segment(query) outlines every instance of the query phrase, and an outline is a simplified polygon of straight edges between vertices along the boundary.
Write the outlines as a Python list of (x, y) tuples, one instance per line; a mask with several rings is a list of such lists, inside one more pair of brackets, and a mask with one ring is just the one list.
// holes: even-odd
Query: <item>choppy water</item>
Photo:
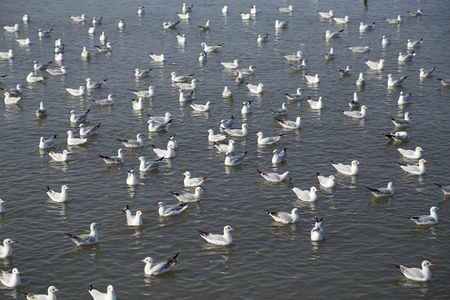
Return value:
[[(448, 89), (441, 89), (437, 77), (449, 78), (448, 33), (448, 6), (442, 1), (369, 1), (367, 8), (362, 1), (306, 1), (294, 3), (295, 11), (292, 15), (279, 14), (276, 7), (289, 6), (288, 2), (257, 1), (257, 19), (243, 23), (238, 12), (248, 12), (251, 4), (229, 1), (229, 16), (221, 15), (222, 3), (195, 0), (191, 21), (182, 21), (175, 30), (163, 30), (162, 22), (176, 19), (182, 3), (165, 2), (149, 3), (109, 1), (107, 5), (98, 1), (3, 1), (1, 5), (1, 25), (21, 24), (20, 34), (0, 34), (0, 51), (14, 50), (15, 60), (0, 60), (0, 73), (9, 75), (0, 81), (3, 89), (26, 83), (26, 75), (33, 70), (32, 60), (43, 62), (53, 60), (54, 37), (61, 38), (66, 47), (64, 65), (70, 68), (66, 76), (50, 78), (46, 83), (26, 85), (20, 106), (2, 106), (0, 116), (0, 147), (3, 157), (0, 163), (1, 196), (6, 202), (7, 213), (0, 216), (0, 239), (11, 238), (18, 241), (12, 258), (1, 261), (1, 269), (19, 268), (23, 284), (19, 289), (0, 288), (0, 299), (21, 298), (19, 290), (43, 293), (51, 284), (62, 290), (60, 299), (90, 299), (85, 288), (91, 284), (103, 291), (113, 283), (118, 299), (178, 298), (265, 299), (302, 297), (308, 299), (375, 299), (448, 298), (450, 232), (448, 218), (449, 204), (434, 183), (449, 184), (448, 159)], [(86, 147), (70, 147), (72, 160), (68, 164), (51, 162), (46, 153), (38, 150), (38, 137), (59, 134), (56, 150), (65, 150), (65, 130), (72, 128), (67, 113), (71, 110), (83, 111), (90, 108), (89, 125), (101, 123), (100, 133), (90, 138)], [(411, 141), (400, 146), (410, 149), (420, 145), (428, 162), (426, 175), (421, 176), (406, 175), (397, 165), (399, 145), (389, 143), (383, 134), (394, 131), (390, 116), (402, 115), (407, 111), (412, 112)], [(249, 137), (238, 140), (238, 151), (249, 151), (243, 165), (231, 168), (224, 167), (223, 158), (207, 140), (207, 128), (218, 130), (218, 121), (235, 115), (237, 127), (244, 121), (251, 125)], [(193, 204), (180, 216), (159, 218), (155, 202), (177, 203), (169, 192), (183, 190), (183, 173), (187, 169), (195, 176), (208, 175), (201, 203)], [(147, 133), (147, 113), (161, 115), (168, 110), (175, 117), (168, 131), (150, 134), (143, 149), (126, 151), (124, 165), (107, 167), (97, 154), (112, 155), (122, 146), (115, 138), (132, 139), (139, 132)], [(338, 186), (331, 190), (320, 188), (319, 201), (313, 204), (299, 202), (287, 184), (268, 184), (254, 169), (281, 172), (290, 170), (294, 185), (303, 189), (318, 185), (316, 172), (337, 177)], [(137, 156), (156, 158), (150, 145), (164, 147), (170, 134), (176, 134), (180, 146), (175, 159), (165, 161), (157, 171), (140, 175), (140, 185), (132, 189), (125, 184), (127, 170), (138, 165)], [(282, 131), (269, 112), (285, 101), (284, 92), (293, 93), (299, 86), (314, 99), (321, 95), (326, 106), (321, 112), (311, 110), (305, 100), (288, 103), (288, 119), (302, 118), (302, 130)], [(194, 103), (212, 102), (211, 113), (194, 113), (188, 105), (180, 105), (176, 86), (171, 85), (169, 75), (173, 71), (180, 73), (194, 73), (199, 81)], [(243, 66), (256, 65), (256, 74), (246, 79), (253, 83), (265, 83), (263, 96), (251, 96), (244, 85), (236, 87), (234, 72), (224, 71), (219, 62), (240, 59)], [(338, 109), (348, 109), (358, 72), (364, 72), (368, 84), (360, 93), (360, 101), (370, 108), (365, 120), (346, 119)], [(436, 263), (430, 283), (406, 282), (393, 263), (419, 267), (424, 258)], [(181, 252), (174, 271), (152, 278), (145, 277), (140, 259), (151, 256), (158, 261)], [(321, 84), (317, 87), (307, 85), (301, 72), (293, 72), (282, 56), (302, 50), (307, 59), (308, 73), (321, 75)], [(100, 243), (92, 248), (77, 249), (63, 232), (85, 233), (93, 221), (102, 223), (99, 229)], [(235, 228), (233, 246), (221, 247), (205, 244), (195, 229), (220, 232), (226, 223)], [(88, 76), (95, 80), (108, 79), (104, 87), (83, 98), (69, 96), (63, 86), (79, 87)], [(156, 98), (145, 101), (146, 110), (140, 114), (131, 110), (132, 89), (146, 89), (150, 84), (157, 87)], [(280, 225), (274, 222), (263, 210), (290, 211), (293, 206), (301, 208), (301, 223), (294, 225)], [(432, 205), (441, 206), (439, 226), (417, 227), (404, 216), (427, 213)], [(398, 65), (397, 52), (406, 51), (406, 40), (424, 37), (425, 42), (412, 62)], [(360, 175), (353, 177), (336, 174), (329, 160), (345, 163), (357, 158), (362, 163)], [(69, 186), (70, 203), (62, 205), (50, 201), (42, 190), (46, 185), (58, 189), (63, 183)], [(119, 210), (127, 205), (144, 213), (144, 226), (138, 230), (127, 227), (124, 216)], [(72, 23), (68, 15), (82, 15), (104, 17), (95, 36), (88, 36), (89, 20), (82, 24)], [(374, 199), (364, 186), (384, 187), (390, 180), (395, 183), (396, 195), (386, 199)], [(311, 244), (309, 236), (315, 217), (323, 217), (326, 241)], [(405, 18), (401, 26), (388, 26), (384, 20), (421, 7), (426, 14), (420, 18)], [(258, 130), (270, 135), (285, 133), (277, 146), (257, 147), (255, 135)], [(337, 16), (350, 15), (351, 23), (345, 27), (320, 18), (317, 12), (334, 9)], [(224, 45), (220, 52), (210, 54), (206, 64), (198, 64), (201, 42)], [(114, 44), (112, 55), (94, 54), (102, 30)], [(288, 147), (287, 162), (272, 169), (270, 151)], [(385, 75), (390, 73), (397, 77), (409, 75), (402, 87), (387, 91)], [(381, 72), (368, 71), (364, 58), (387, 60), (386, 69)], [(97, 107), (89, 100), (106, 98), (110, 92), (117, 96), (113, 107)], [(401, 107), (396, 104), (400, 90), (413, 94), (412, 104)], [(151, 77), (135, 81), (133, 69), (152, 67)], [(240, 113), (241, 102), (254, 100), (253, 114), (243, 118)], [(323, 31), (343, 29), (342, 38), (325, 42)], [(435, 76), (421, 81), (417, 69), (436, 67)], [(346, 46), (367, 46), (373, 48), (369, 54), (354, 55)], [(43, 100), (49, 113), (46, 119), (36, 119), (34, 112)], [(376, 30), (359, 34), (358, 23), (376, 22)], [(290, 20), (288, 29), (274, 32), (275, 19)], [(165, 64), (150, 62), (150, 52), (166, 54)], [(340, 78), (336, 69), (352, 66), (353, 74), (348, 78)], [(54, 29), (51, 38), (38, 39), (38, 28)], [(234, 91), (234, 99), (223, 99), (220, 94), (226, 84)], [(82, 46), (87, 46), (93, 57), (87, 62), (80, 59)], [(334, 46), (336, 60), (326, 63), (323, 54)], [(269, 42), (258, 47), (255, 37), (269, 32)], [(30, 37), (33, 44), (28, 47), (18, 46), (16, 38)], [(187, 34), (187, 46), (177, 44), (176, 32)], [(211, 19), (211, 32), (200, 33), (198, 27)], [(391, 45), (382, 49), (381, 35), (391, 35)], [(117, 22), (122, 17), (128, 26), (122, 31), (117, 30)], [(136, 12), (139, 5), (146, 5), (146, 14), (139, 18)], [(27, 11), (32, 21), (23, 25), (21, 18)]]

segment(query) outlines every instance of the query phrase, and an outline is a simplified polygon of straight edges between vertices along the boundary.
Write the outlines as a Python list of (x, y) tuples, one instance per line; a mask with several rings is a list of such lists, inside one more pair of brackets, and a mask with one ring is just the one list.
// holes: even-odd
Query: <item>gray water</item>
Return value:
[[(448, 110), (449, 89), (442, 89), (436, 78), (450, 78), (448, 49), (449, 7), (445, 1), (369, 1), (367, 8), (362, 1), (304, 1), (295, 4), (294, 14), (280, 14), (276, 7), (287, 7), (289, 2), (257, 1), (257, 18), (243, 23), (238, 12), (248, 12), (252, 3), (229, 0), (230, 15), (221, 15), (222, 2), (195, 1), (190, 21), (181, 21), (176, 30), (163, 30), (162, 22), (178, 20), (182, 2), (143, 3), (134, 1), (21, 1), (1, 2), (1, 25), (21, 24), (19, 35), (0, 33), (0, 51), (14, 50), (14, 60), (0, 60), (1, 87), (10, 88), (19, 83), (26, 84), (25, 78), (33, 69), (32, 61), (46, 62), (54, 59), (53, 48), (55, 37), (61, 38), (66, 47), (64, 65), (70, 68), (66, 77), (52, 77), (42, 84), (26, 85), (20, 105), (0, 106), (0, 148), (3, 158), (0, 162), (1, 197), (8, 212), (0, 216), (0, 239), (9, 238), (17, 240), (13, 257), (0, 261), (0, 268), (9, 271), (16, 266), (21, 273), (22, 286), (16, 289), (0, 287), (0, 299), (22, 298), (21, 290), (44, 294), (50, 284), (60, 289), (59, 299), (91, 299), (85, 288), (90, 284), (104, 292), (108, 283), (114, 286), (118, 299), (242, 299), (268, 299), (301, 297), (307, 299), (436, 299), (449, 297), (448, 284), (450, 278), (448, 201), (433, 183), (449, 185)], [(91, 107), (88, 125), (102, 123), (98, 135), (90, 137), (86, 146), (69, 148), (72, 153), (69, 163), (56, 163), (38, 148), (39, 137), (58, 134), (55, 151), (66, 149), (66, 129), (78, 129), (69, 122), (69, 110), (84, 111)], [(236, 127), (245, 121), (251, 125), (249, 137), (237, 140), (238, 153), (247, 149), (248, 154), (241, 167), (224, 167), (224, 158), (207, 139), (208, 127), (219, 133), (218, 122), (234, 115)], [(208, 176), (201, 202), (193, 204), (180, 216), (159, 218), (155, 202), (178, 203), (169, 191), (183, 191), (183, 172), (189, 170), (195, 176)], [(167, 131), (149, 134), (143, 149), (127, 150), (123, 165), (107, 166), (97, 155), (115, 155), (122, 145), (116, 139), (133, 139), (138, 132), (147, 133), (147, 113), (161, 115), (170, 111), (175, 118)], [(140, 185), (132, 189), (125, 184), (128, 169), (138, 168), (137, 156), (156, 159), (150, 144), (163, 148), (173, 133), (181, 145), (174, 159), (164, 161), (158, 170), (139, 175)], [(288, 120), (302, 117), (302, 128), (294, 131), (282, 130), (269, 112), (286, 101), (284, 93), (294, 93), (299, 86), (314, 99), (322, 95), (325, 106), (322, 111), (311, 110), (305, 100), (288, 102)], [(187, 105), (179, 103), (177, 89), (169, 80), (172, 71), (182, 74), (194, 73), (199, 82), (194, 102), (202, 104), (209, 100), (212, 104), (211, 113), (196, 113)], [(298, 201), (287, 183), (273, 184), (265, 182), (254, 168), (272, 172), (290, 171), (295, 186), (307, 190), (313, 185), (319, 188), (319, 202), (312, 204)], [(404, 174), (395, 161), (403, 161), (396, 149), (400, 147), (411, 149), (420, 145), (428, 162), (426, 175), (419, 176)], [(248, 82), (265, 84), (263, 96), (250, 95), (245, 85), (236, 86), (234, 72), (224, 70), (219, 62), (240, 59), (242, 66), (256, 65), (256, 74), (247, 78)], [(391, 143), (382, 135), (394, 131), (390, 116), (402, 116), (405, 111), (412, 112), (411, 141), (401, 145)], [(179, 261), (172, 271), (155, 277), (145, 277), (140, 259), (150, 256), (159, 261), (178, 253)], [(321, 75), (320, 86), (308, 86), (301, 72), (293, 72), (282, 56), (302, 50), (307, 59), (308, 73)], [(431, 281), (424, 283), (407, 281), (393, 264), (417, 267), (426, 259), (434, 263)], [(76, 248), (63, 232), (78, 234), (88, 232), (90, 222), (103, 222), (99, 228), (100, 242), (92, 247)], [(196, 228), (219, 233), (227, 223), (235, 229), (232, 246), (214, 246), (206, 243), (197, 233)], [(273, 221), (263, 210), (290, 211), (294, 206), (301, 209), (301, 222), (294, 225), (281, 225)], [(359, 91), (361, 103), (369, 107), (367, 118), (363, 120), (347, 119), (339, 110), (347, 110), (354, 91)], [(83, 98), (69, 96), (63, 85), (75, 88), (84, 84), (87, 77), (97, 80), (108, 79), (104, 86)], [(155, 99), (145, 101), (143, 113), (131, 110), (132, 89), (146, 90), (150, 84), (157, 87)], [(427, 214), (432, 205), (441, 207), (439, 225), (419, 227), (406, 216)], [(397, 52), (406, 52), (406, 40), (425, 39), (412, 62), (398, 65)], [(355, 159), (363, 163), (357, 176), (339, 175), (330, 164), (330, 159), (346, 164)], [(64, 184), (68, 185), (70, 202), (65, 204), (53, 203), (42, 190), (47, 185), (57, 190)], [(138, 229), (127, 227), (124, 214), (119, 211), (128, 204), (132, 211), (142, 210), (145, 225)], [(383, 187), (391, 180), (395, 183), (395, 196), (383, 199), (374, 199), (366, 187)], [(258, 147), (254, 135), (258, 130), (270, 135), (285, 133), (278, 145)], [(310, 233), (315, 217), (324, 218), (325, 241), (317, 243), (310, 242)], [(198, 64), (201, 42), (224, 45), (219, 52), (210, 54), (206, 64)], [(351, 23), (346, 26), (320, 19), (317, 12), (333, 9), (338, 17), (351, 16)], [(112, 55), (94, 54), (101, 30), (105, 31), (113, 47)], [(288, 148), (287, 162), (275, 167), (271, 165), (271, 150)], [(337, 187), (333, 189), (320, 188), (315, 173), (337, 177)], [(113, 107), (96, 107), (90, 99), (102, 99), (111, 93), (117, 96)], [(395, 77), (408, 76), (402, 87), (386, 90), (388, 73)], [(386, 59), (385, 71), (371, 72), (363, 61)], [(87, 33), (92, 16), (104, 17), (94, 37)], [(322, 33), (327, 30), (345, 29), (340, 38), (326, 42)], [(413, 95), (409, 106), (397, 106), (397, 98), (401, 90)], [(243, 118), (240, 113), (241, 102), (253, 100), (253, 114)], [(133, 73), (134, 68), (153, 68), (150, 77), (136, 80)], [(419, 80), (418, 68), (437, 68), (432, 78)], [(406, 16), (401, 26), (388, 26), (383, 17), (394, 18), (399, 14)], [(360, 34), (358, 27), (360, 21), (377, 23), (375, 30)], [(345, 46), (367, 46), (373, 48), (369, 54), (354, 54)], [(38, 120), (33, 114), (43, 100), (49, 116)], [(290, 20), (288, 29), (274, 32), (275, 19)], [(360, 91), (355, 85), (359, 72), (364, 72), (368, 85)], [(166, 54), (165, 64), (151, 62), (150, 52)], [(348, 78), (340, 78), (336, 69), (352, 66), (353, 74)], [(86, 14), (89, 20), (81, 24), (71, 22), (68, 16)], [(38, 39), (37, 30), (54, 28), (51, 38)], [(234, 91), (233, 99), (223, 99), (220, 94), (226, 84)], [(421, 8), (425, 15), (419, 18), (407, 17), (406, 11)], [(256, 35), (270, 33), (269, 42), (259, 46), (256, 42)], [(91, 61), (82, 61), (80, 54), (84, 45), (91, 51)], [(333, 46), (337, 58), (327, 63), (323, 55)], [(177, 43), (176, 32), (187, 34), (187, 44), (182, 46)], [(211, 32), (203, 33), (196, 27), (205, 23), (211, 19)], [(31, 39), (32, 45), (26, 47), (16, 44), (16, 37)], [(391, 45), (382, 48), (381, 35), (391, 35)], [(122, 17), (128, 26), (121, 32), (116, 26)], [(146, 14), (140, 17), (136, 13), (139, 5), (146, 6)], [(27, 12), (32, 21), (24, 25), (20, 18)]]

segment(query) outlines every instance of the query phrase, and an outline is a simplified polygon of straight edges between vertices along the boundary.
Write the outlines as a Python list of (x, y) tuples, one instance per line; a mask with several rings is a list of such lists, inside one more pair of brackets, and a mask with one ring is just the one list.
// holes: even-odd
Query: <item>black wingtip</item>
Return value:
[(442, 188), (442, 185), (435, 183), (434, 184), (440, 188)]
[(320, 176), (320, 173), (318, 172), (315, 174), (318, 176)]

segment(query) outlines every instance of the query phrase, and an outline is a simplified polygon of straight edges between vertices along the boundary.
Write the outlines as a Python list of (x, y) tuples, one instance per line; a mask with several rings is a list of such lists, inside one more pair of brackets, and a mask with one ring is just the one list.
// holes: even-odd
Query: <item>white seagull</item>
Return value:
[(292, 13), (294, 9), (293, 5), (289, 5), (288, 7), (282, 7), (278, 8), (279, 12), (284, 13)]
[(289, 170), (281, 174), (270, 172), (264, 172), (257, 169), (255, 170), (266, 180), (270, 182), (279, 182), (283, 181), (287, 179), (291, 179)]
[(75, 235), (67, 233), (64, 233), (78, 246), (89, 245), (94, 244), (98, 242), (98, 234), (97, 229), (98, 225), (101, 225), (101, 223), (92, 222), (90, 226), (90, 233), (88, 234)]
[(283, 150), (279, 151), (276, 149), (271, 152), (272, 156), (272, 164), (277, 164), (283, 162), (281, 161), (285, 161), (287, 154), (287, 148), (283, 148)]
[(425, 165), (426, 162), (429, 162), (424, 159), (420, 159), (418, 163), (418, 165), (412, 165), (406, 164), (399, 162), (398, 163), (403, 170), (408, 173), (415, 175), (420, 175), (425, 174), (426, 170)]
[(338, 38), (340, 37), (340, 33), (341, 33), (345, 30), (343, 29), (336, 32), (333, 32), (329, 30), (324, 31), (325, 37), (327, 40), (333, 38)]
[(266, 212), (276, 221), (285, 224), (289, 224), (294, 223), (299, 221), (299, 209), (297, 208), (293, 208), (291, 212), (292, 213), (282, 212), (275, 212), (266, 210)]
[(205, 24), (206, 25), (199, 25), (198, 27), (203, 31), (209, 31), (210, 29), (210, 20), (207, 20)]
[(53, 147), (56, 139), (57, 135), (54, 135), (54, 136), (48, 139), (43, 138), (45, 137), (40, 137), (40, 141), (39, 146), (40, 149), (45, 149)]
[(402, 15), (398, 15), (398, 17), (394, 19), (390, 19), (386, 18), (385, 19), (388, 23), (390, 25), (396, 25), (401, 23), (403, 18), (403, 16)]
[(80, 128), (79, 130), (80, 136), (89, 136), (96, 133), (99, 128), (101, 125), (101, 123), (98, 124), (94, 126), (87, 126), (87, 128), (84, 124), (80, 124), (79, 127)]
[(137, 67), (134, 71), (135, 75), (135, 78), (142, 78), (150, 75), (150, 70), (151, 72), (152, 68), (146, 70), (142, 70), (138, 68)]
[(149, 132), (156, 132), (164, 130), (170, 125), (173, 120), (172, 119), (167, 122), (158, 122), (151, 119), (145, 123), (148, 123), (148, 128)]
[(342, 111), (344, 115), (345, 115), (351, 118), (359, 118), (357, 119), (365, 118), (366, 116), (366, 110), (369, 108), (364, 105), (362, 105), (360, 109), (360, 111)]
[(116, 139), (119, 141), (127, 148), (138, 148), (143, 147), (144, 143), (143, 138), (144, 137), (147, 135), (140, 133), (136, 135), (136, 140), (128, 140)]
[(294, 192), (299, 200), (309, 202), (314, 202), (318, 201), (318, 197), (317, 195), (318, 189), (315, 187), (313, 186), (309, 189), (311, 190), (303, 190), (299, 188), (292, 186), (291, 187), (291, 188)]
[(320, 75), (316, 74), (314, 76), (306, 74), (304, 76), (308, 83), (311, 84), (319, 84), (320, 82), (319, 76)]
[(101, 87), (107, 80), (107, 79), (102, 80), (104, 81), (99, 82), (95, 82), (90, 79), (92, 78), (87, 78), (86, 81), (86, 88), (89, 89), (97, 89)]
[(132, 93), (133, 93), (138, 97), (146, 98), (150, 98), (155, 96), (155, 91), (153, 91), (157, 88), (153, 86), (149, 86), (148, 90), (137, 91), (133, 91), (132, 89)]
[(341, 163), (335, 163), (335, 162), (331, 160), (332, 166), (339, 172), (346, 175), (356, 175), (360, 172), (359, 171), (358, 165), (362, 165), (363, 164), (357, 161), (358, 160), (353, 160), (351, 163), (351, 165), (345, 165)]
[(333, 175), (329, 175), (328, 177), (321, 175), (318, 171), (317, 173), (317, 177), (321, 186), (325, 187), (330, 188), (334, 187), (336, 184), (335, 179), (336, 179)]
[(219, 245), (229, 245), (233, 242), (232, 241), (231, 231), (235, 231), (236, 230), (230, 227), (232, 226), (227, 225), (224, 227), (224, 231), (223, 235), (219, 234), (214, 234), (209, 232), (205, 232), (201, 230), (197, 229), (197, 230), (202, 238), (203, 238), (208, 242), (212, 244)]
[(21, 274), (20, 273), (17, 268), (13, 268), (11, 272), (11, 273), (4, 271), (0, 269), (0, 281), (4, 286), (9, 287), (15, 287), (21, 285), (21, 282), (19, 274)]
[(66, 133), (68, 134), (67, 141), (67, 145), (71, 146), (82, 145), (86, 143), (88, 139), (86, 138), (75, 138), (73, 133), (71, 130), (67, 130)]
[(68, 154), (70, 154), (72, 153), (67, 150), (63, 150), (63, 152), (62, 153), (58, 153), (51, 151), (48, 152), (49, 156), (54, 160), (60, 162), (65, 162), (69, 160), (70, 159)]
[(400, 270), (407, 279), (410, 279), (416, 281), (429, 281), (431, 278), (431, 272), (429, 268), (431, 266), (436, 266), (425, 259), (422, 263), (422, 269), (416, 268), (412, 268), (406, 267), (402, 265), (395, 265), (396, 267), (400, 269)]
[(316, 221), (314, 226), (310, 233), (310, 237), (311, 241), (322, 241), (324, 238), (324, 231), (321, 225), (323, 218), (320, 219), (320, 220), (316, 218)]
[(201, 45), (203, 47), (203, 51), (207, 53), (213, 52), (216, 51), (222, 47), (222, 44), (217, 45), (213, 46), (208, 46), (206, 43), (202, 42)]
[(409, 158), (412, 159), (420, 159), (422, 156), (422, 151), (423, 151), (421, 147), (417, 147), (413, 150), (411, 150), (399, 148), (397, 149), (403, 157)]
[(319, 99), (317, 101), (313, 100), (309, 97), (308, 97), (307, 101), (311, 108), (312, 109), (314, 109), (319, 110), (323, 108), (323, 104), (322, 97), (319, 97)]
[(286, 96), (288, 100), (302, 100), (303, 98), (302, 91), (306, 91), (304, 89), (300, 88), (298, 88), (296, 92), (296, 94), (293, 94), (285, 93), (285, 97)]
[(159, 62), (164, 62), (166, 61), (165, 56), (164, 54), (159, 54), (159, 55), (151, 53), (150, 54), (149, 56), (154, 60), (152, 61)]
[(386, 188), (375, 188), (365, 187), (376, 197), (388, 197), (394, 195), (394, 191), (393, 182), (389, 182)]
[(318, 14), (319, 14), (321, 18), (328, 19), (330, 19), (334, 17), (334, 12), (335, 11), (331, 10), (327, 12), (318, 12)]
[(411, 99), (412, 93), (405, 94), (403, 91), (401, 91), (399, 96), (398, 103), (399, 105), (411, 103), (410, 102)]
[(165, 157), (161, 157), (160, 159), (153, 161), (146, 161), (145, 157), (144, 156), (140, 156), (142, 157), (136, 158), (141, 161), (140, 162), (139, 171), (144, 172), (151, 171), (157, 168), (161, 163), (164, 158)]
[(243, 137), (247, 136), (248, 132), (247, 126), (248, 127), (250, 126), (246, 123), (243, 123), (240, 129), (224, 128), (224, 130), (228, 135), (238, 137)]
[(171, 216), (179, 214), (184, 211), (188, 207), (187, 203), (183, 203), (175, 205), (167, 205), (163, 202), (159, 202), (155, 205), (159, 206), (158, 212), (160, 216), (165, 217)]
[(130, 186), (134, 186), (139, 184), (139, 180), (135, 174), (134, 173), (134, 168), (131, 169), (127, 171), (127, 175), (126, 184)]
[(369, 31), (373, 29), (375, 26), (376, 22), (374, 22), (370, 24), (364, 24), (362, 21), (359, 26), (359, 31), (361, 32), (365, 31)]
[(158, 157), (163, 158), (171, 158), (175, 157), (176, 154), (174, 150), (172, 149), (176, 148), (172, 145), (170, 145), (168, 144), (166, 149), (158, 148), (156, 146), (152, 144), (153, 151), (155, 152)]
[(428, 70), (426, 70), (423, 68), (419, 69), (418, 72), (420, 72), (420, 78), (426, 78), (431, 77), (433, 72), (434, 72), (435, 68), (435, 67), (432, 68)]
[(30, 72), (27, 77), (26, 79), (28, 83), (31, 83), (42, 82), (47, 79), (49, 78), (46, 76), (35, 76), (33, 72)]
[(226, 152), (225, 156), (225, 160), (224, 162), (225, 166), (235, 166), (241, 164), (245, 157), (247, 153), (247, 151), (244, 152), (239, 155), (235, 156), (231, 156), (231, 153), (227, 152)]
[(49, 288), (48, 286), (47, 294), (37, 294), (22, 292), (27, 299), (28, 300), (57, 300), (55, 292), (59, 292), (61, 291), (54, 286), (50, 286)]
[[(450, 185), (445, 186), (435, 183), (434, 184), (439, 187), (444, 194), (445, 196), (450, 195)], [(1, 213), (1, 209), (0, 211)]]
[(81, 122), (85, 121), (87, 118), (90, 111), (90, 109), (87, 110), (87, 111), (83, 113), (77, 114), (75, 110), (71, 110), (68, 114), (70, 114), (70, 122), (74, 123)]
[(144, 270), (145, 275), (158, 275), (171, 270), (171, 269), (175, 264), (178, 260), (177, 259), (179, 252), (172, 257), (164, 261), (160, 262), (154, 263), (152, 258), (147, 256), (144, 260), (140, 260), (140, 262), (142, 262), (146, 263)]
[(263, 132), (259, 132), (254, 135), (257, 135), (258, 137), (257, 141), (258, 145), (269, 145), (277, 143), (281, 138), (283, 134), (277, 135), (278, 136), (264, 137), (264, 136)]
[(262, 94), (264, 91), (264, 85), (261, 83), (260, 83), (257, 85), (252, 84), (250, 83), (246, 83), (248, 89), (250, 93), (258, 94)]
[(419, 39), (421, 40), (414, 40), (414, 41), (410, 39), (407, 40), (407, 48), (411, 49), (414, 48), (420, 47), (423, 42), (423, 38)]
[(86, 93), (86, 88), (83, 86), (81, 86), (77, 89), (70, 88), (66, 86), (65, 87), (66, 91), (73, 96), (84, 96)]
[(203, 193), (205, 192), (202, 187), (196, 187), (194, 193), (181, 193), (171, 192), (171, 194), (175, 197), (181, 202), (196, 202), (200, 201), (202, 191)]
[(430, 208), (430, 215), (414, 216), (409, 216), (409, 219), (416, 223), (418, 225), (433, 225), (438, 223), (438, 219), (437, 210), (441, 210), (441, 208), (434, 206)]
[(254, 101), (250, 100), (248, 102), (246, 101), (243, 102), (241, 110), (241, 114), (251, 114), (252, 112), (252, 102)]
[(118, 150), (118, 155), (116, 156), (109, 156), (99, 155), (99, 157), (103, 159), (106, 164), (116, 164), (123, 163), (124, 159), (123, 153), (125, 149), (121, 148), (119, 149)]
[(13, 254), (13, 248), (10, 246), (13, 244), (17, 243), (17, 242), (8, 238), (7, 238), (3, 240), (3, 245), (0, 245), (0, 258), (4, 258), (11, 257)]
[(190, 106), (196, 111), (202, 112), (206, 112), (210, 111), (210, 106), (211, 102), (209, 101), (208, 101), (203, 105), (204, 104), (200, 104), (190, 103)]
[(116, 300), (115, 292), (113, 287), (112, 285), (108, 285), (107, 288), (107, 292), (105, 293), (103, 293), (95, 289), (94, 288), (91, 284), (89, 288), (87, 288), (87, 289), (94, 300)]
[(187, 187), (197, 187), (202, 185), (207, 177), (206, 176), (198, 177), (191, 177), (191, 173), (188, 170), (181, 174), (185, 176), (184, 181), (184, 186)]
[(229, 142), (228, 143), (224, 142), (214, 142), (214, 145), (218, 151), (222, 152), (223, 153), (228, 153), (226, 152), (232, 153), (236, 151), (235, 144), (234, 140), (229, 140)]
[(405, 112), (404, 117), (405, 118), (401, 118), (397, 117), (398, 118), (391, 117), (392, 122), (393, 122), (396, 127), (410, 127), (411, 123), (409, 116), (410, 114), (409, 112)]
[(410, 137), (407, 132), (403, 131), (396, 131), (398, 132), (388, 134), (384, 134), (386, 137), (391, 139), (397, 142), (402, 142), (411, 140), (410, 139)]
[(384, 66), (385, 60), (381, 59), (377, 62), (378, 61), (371, 61), (367, 59), (365, 59), (365, 62), (367, 66), (369, 66), (370, 69), (377, 70), (383, 70), (384, 68)]
[(69, 200), (68, 197), (67, 191), (70, 188), (65, 185), (64, 185), (62, 186), (61, 187), (61, 192), (57, 192), (52, 190), (48, 185), (45, 190), (50, 199), (53, 201), (63, 203), (61, 202), (66, 202)]
[(416, 55), (415, 51), (410, 52), (412, 53), (408, 53), (404, 54), (401, 52), (398, 53), (398, 62), (403, 62), (412, 61), (413, 57), (417, 56)]

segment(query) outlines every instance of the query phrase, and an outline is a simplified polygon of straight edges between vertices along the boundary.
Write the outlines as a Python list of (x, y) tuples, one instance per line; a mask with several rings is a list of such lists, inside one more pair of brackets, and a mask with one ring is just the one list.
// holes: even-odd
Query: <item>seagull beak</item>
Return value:
[(360, 165), (362, 165), (362, 163), (357, 163)]
[(58, 288), (56, 291), (57, 292), (61, 292)]
[(430, 266), (437, 266), (434, 264), (430, 264)]
[(139, 262), (144, 262), (144, 260), (139, 260)]

